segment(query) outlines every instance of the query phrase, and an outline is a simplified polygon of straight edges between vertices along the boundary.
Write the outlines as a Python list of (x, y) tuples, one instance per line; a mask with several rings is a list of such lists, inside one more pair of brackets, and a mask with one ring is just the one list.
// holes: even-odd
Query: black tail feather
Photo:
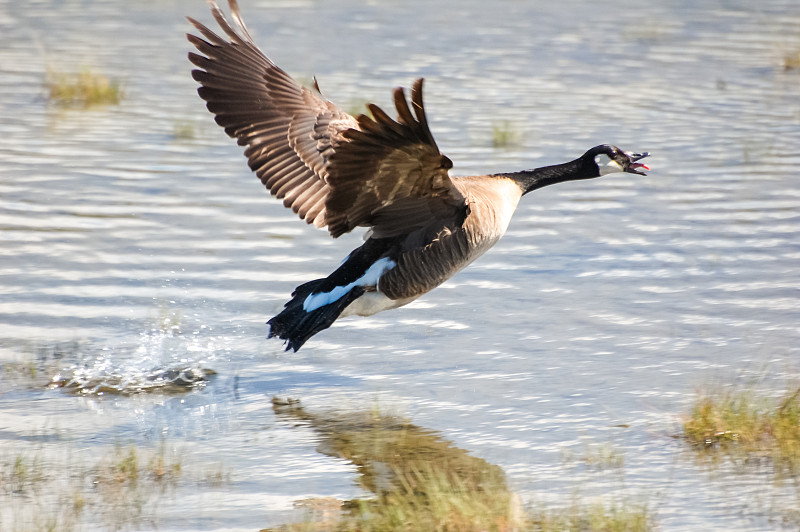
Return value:
[(313, 335), (331, 326), (345, 308), (353, 301), (365, 293), (365, 288), (355, 285), (349, 292), (333, 302), (311, 311), (304, 310), (303, 305), (308, 295), (314, 293), (326, 279), (318, 279), (298, 286), (292, 294), (292, 299), (284, 305), (284, 310), (267, 322), (270, 327), (268, 338), (277, 337), (287, 341), (286, 350), (292, 349), (296, 352)]
[[(392, 237), (383, 239), (369, 239), (360, 247), (353, 251), (341, 265), (326, 278), (313, 280), (296, 287), (289, 302), (285, 304), (283, 311), (268, 321), (270, 328), (269, 337), (278, 337), (287, 341), (286, 350), (292, 349), (296, 351), (313, 335), (329, 327), (339, 316), (349, 304), (364, 294), (366, 289), (355, 284), (375, 262), (385, 256), (396, 243)], [(326, 293), (349, 284), (354, 286), (337, 300), (309, 312), (304, 311), (303, 304), (308, 296), (315, 293)]]

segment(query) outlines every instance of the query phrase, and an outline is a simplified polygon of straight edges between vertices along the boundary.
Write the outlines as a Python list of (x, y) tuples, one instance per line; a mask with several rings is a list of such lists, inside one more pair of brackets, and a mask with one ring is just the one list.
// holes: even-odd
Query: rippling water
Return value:
[[(388, 108), (391, 88), (425, 76), (429, 117), (440, 148), (455, 162), (455, 174), (507, 171), (565, 161), (602, 142), (651, 153), (649, 177), (619, 175), (540, 190), (524, 199), (505, 238), (476, 264), (410, 306), (366, 319), (345, 319), (310, 341), (298, 355), (283, 354), (280, 343), (265, 340), (265, 320), (279, 310), (296, 284), (328, 273), (359, 242), (359, 234), (333, 241), (268, 198), (237, 148), (206, 112), (188, 72), (185, 14), (210, 21), (204, 2), (0, 2), (0, 363), (35, 363), (69, 376), (141, 384), (155, 370), (212, 368), (218, 375), (189, 394), (83, 397), (21, 384), (7, 375), (0, 382), (0, 437), (8, 453), (32, 440), (53, 453), (66, 443), (82, 451), (124, 440), (148, 444), (167, 436), (196, 461), (223, 456), (233, 479), (223, 490), (182, 490), (162, 510), (160, 529), (255, 529), (287, 521), (295, 500), (311, 496), (358, 497), (353, 466), (315, 452), (315, 434), (274, 417), (272, 395), (299, 397), (307, 407), (384, 408), (400, 413), (507, 472), (510, 487), (531, 500), (564, 499), (577, 485), (590, 492), (643, 493), (652, 503), (662, 530), (771, 529), (762, 476), (708, 477), (672, 438), (697, 385), (757, 378), (769, 389), (798, 376), (800, 332), (800, 70), (784, 69), (783, 58), (800, 49), (800, 6), (795, 1), (667, 3), (645, 7), (638, 3), (462, 2), (456, 5), (415, 2), (242, 2), (243, 15), (260, 46), (288, 71), (307, 81), (315, 73), (327, 97), (352, 111), (368, 100)], [(119, 106), (67, 110), (48, 103), (43, 85), (47, 69), (68, 72), (88, 67), (124, 82), (125, 98)], [(625, 483), (584, 472), (564, 475), (563, 454), (588, 442), (610, 442), (625, 451)], [(508, 127), (519, 142), (493, 149), (492, 127)], [(780, 508), (787, 495), (777, 490), (770, 505)]]

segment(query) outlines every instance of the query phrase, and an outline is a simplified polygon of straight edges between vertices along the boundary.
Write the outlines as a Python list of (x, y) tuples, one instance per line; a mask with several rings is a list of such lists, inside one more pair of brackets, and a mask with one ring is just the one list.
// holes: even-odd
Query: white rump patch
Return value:
[(376, 286), (380, 277), (388, 270), (389, 270), (397, 264), (386, 256), (371, 265), (362, 277), (344, 286), (337, 286), (329, 292), (311, 293), (305, 300), (303, 304), (304, 311), (311, 312), (323, 306), (327, 305), (336, 301), (346, 294), (355, 286)]
[(599, 169), (599, 172), (601, 176), (616, 172), (623, 172), (624, 168), (616, 161), (612, 159), (606, 154), (600, 154), (595, 157), (595, 161)]

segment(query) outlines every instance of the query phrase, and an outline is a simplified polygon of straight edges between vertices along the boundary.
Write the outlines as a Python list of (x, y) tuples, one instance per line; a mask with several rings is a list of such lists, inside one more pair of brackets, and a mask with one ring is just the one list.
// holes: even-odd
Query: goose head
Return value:
[(595, 175), (597, 177), (616, 172), (624, 172), (642, 175), (647, 175), (639, 169), (649, 170), (650, 169), (647, 165), (637, 162), (649, 155), (648, 152), (640, 153), (626, 152), (613, 145), (604, 144), (595, 147), (586, 152), (583, 157), (587, 162), (596, 167), (597, 171)]

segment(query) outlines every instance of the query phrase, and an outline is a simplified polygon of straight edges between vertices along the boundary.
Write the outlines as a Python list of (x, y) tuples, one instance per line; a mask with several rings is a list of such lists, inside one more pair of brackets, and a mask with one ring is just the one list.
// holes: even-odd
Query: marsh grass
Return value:
[(298, 506), (306, 509), (306, 521), (282, 526), (270, 530), (292, 532), (333, 530), (338, 531), (424, 531), (502, 531), (519, 530), (523, 525), (524, 514), (517, 497), (506, 490), (493, 490), (477, 489), (459, 476), (458, 472), (444, 470), (430, 463), (410, 467), (396, 477), (399, 486), (381, 494), (378, 498), (347, 501), (331, 501), (327, 499), (301, 501)]
[(656, 528), (656, 519), (646, 502), (622, 500), (584, 500), (575, 495), (567, 507), (524, 509), (518, 497), (507, 491), (488, 492), (469, 488), (452, 472), (441, 471), (428, 464), (427, 470), (413, 474), (404, 480), (402, 489), (381, 498), (351, 501), (338, 501), (330, 498), (299, 501), (298, 506), (307, 510), (305, 521), (262, 530), (262, 532), (287, 532), (358, 531), (362, 532), (411, 531), (472, 532), (485, 531), (505, 532), (509, 531), (554, 532), (569, 530), (585, 532), (645, 532)]
[(156, 450), (143, 450), (134, 445), (125, 446), (115, 445), (113, 453), (103, 459), (93, 468), (94, 474), (94, 482), (98, 484), (110, 484), (127, 485), (134, 487), (141, 481), (150, 484), (150, 488), (174, 486), (180, 477), (182, 470), (181, 458), (176, 451), (168, 451), (163, 442)]
[(624, 454), (610, 445), (606, 444), (604, 445), (596, 445), (588, 449), (583, 458), (584, 463), (589, 467), (597, 469), (622, 469), (624, 466)]
[(199, 484), (213, 488), (219, 488), (231, 483), (231, 470), (221, 463), (208, 465), (207, 467), (201, 469), (201, 475), (199, 478)]
[(644, 502), (616, 501), (610, 503), (601, 501), (586, 502), (576, 496), (573, 500), (571, 505), (562, 509), (548, 509), (530, 512), (526, 529), (533, 532), (552, 532), (569, 531), (592, 532), (643, 532), (655, 529), (655, 522), (652, 512)]
[(800, 387), (789, 389), (779, 400), (761, 396), (751, 389), (730, 390), (714, 393), (700, 393), (683, 424), (685, 438), (699, 450), (721, 450), (734, 459), (742, 459), (751, 463), (761, 459), (769, 460), (777, 474), (795, 477), (800, 473)]
[(181, 484), (204, 485), (204, 479), (196, 475), (185, 476), (182, 454), (162, 442), (157, 448), (142, 448), (135, 445), (116, 445), (102, 450), (96, 458), (86, 461), (86, 453), (67, 452), (61, 455), (46, 451), (42, 448), (0, 458), (0, 530), (18, 532), (49, 530), (64, 532), (82, 530), (86, 524), (92, 529), (112, 530), (137, 529), (157, 523), (159, 506), (164, 497), (170, 495)]
[[(319, 448), (324, 454), (348, 460), (358, 468), (360, 486), (373, 494), (372, 498), (343, 501), (338, 505), (329, 501), (324, 505), (302, 500), (308, 514), (305, 522), (285, 525), (271, 530), (294, 531), (311, 531), (334, 530), (340, 531), (419, 530), (459, 531), (488, 530), (502, 531), (515, 529), (520, 524), (521, 508), (516, 496), (508, 489), (503, 471), (498, 467), (457, 448), (434, 432), (416, 426), (397, 416), (381, 414), (378, 410), (348, 414), (330, 413), (314, 414), (307, 411), (294, 400), (283, 401), (275, 399), (273, 405), (278, 418), (293, 423), (301, 421), (318, 433), (320, 440)], [(328, 509), (320, 515), (320, 507)]]
[[(451, 531), (455, 532), (494, 531), (620, 530), (633, 531), (650, 530), (655, 520), (645, 504), (610, 503), (602, 501), (585, 501), (575, 498), (569, 508), (526, 511), (519, 498), (507, 485), (504, 472), (498, 467), (457, 448), (434, 432), (414, 425), (396, 416), (388, 416), (376, 411), (350, 415), (309, 413), (296, 402), (275, 400), (273, 404), (278, 418), (295, 423), (302, 421), (319, 434), (321, 452), (350, 461), (359, 469), (359, 484), (374, 495), (370, 498), (343, 501), (327, 498), (298, 501), (297, 506), (305, 510), (305, 521), (263, 530), (288, 532), (355, 531)], [(592, 460), (612, 467), (621, 466), (617, 452), (608, 452)]]
[(403, 472), (395, 472), (399, 487), (383, 494), (377, 500), (359, 501), (345, 522), (350, 527), (355, 524), (357, 529), (378, 530), (450, 530), (457, 531), (478, 530), (512, 530), (520, 526), (522, 514), (519, 502), (504, 486), (494, 485), (490, 480), (485, 486), (475, 479), (464, 478), (458, 471), (447, 470), (430, 461), (408, 465)]
[(494, 124), (492, 128), (492, 146), (495, 148), (506, 148), (518, 145), (521, 139), (521, 135), (517, 129), (513, 127), (509, 121), (502, 121), (504, 122)]
[(40, 487), (42, 482), (45, 478), (43, 466), (39, 457), (35, 455), (31, 456), (27, 454), (19, 454), (12, 459), (4, 461), (0, 470), (0, 485), (7, 493), (26, 494), (34, 493)]
[(102, 74), (94, 72), (87, 67), (78, 72), (64, 72), (48, 69), (45, 76), (45, 84), (49, 101), (54, 104), (66, 107), (81, 107), (86, 108), (101, 105), (115, 105), (120, 103), (124, 96), (124, 91), (119, 81), (110, 78)]
[(182, 471), (180, 459), (175, 452), (168, 452), (163, 443), (157, 450), (140, 449), (133, 444), (126, 447), (117, 445), (111, 453), (86, 472), (92, 488), (91, 492), (76, 490), (75, 503), (80, 502), (81, 509), (88, 507), (93, 514), (104, 515), (108, 526), (116, 530), (155, 520), (160, 499), (176, 487)]
[(562, 451), (562, 457), (565, 464), (574, 463), (580, 463), (593, 470), (621, 470), (624, 466), (625, 460), (623, 451), (610, 443), (600, 443), (588, 441), (584, 443), (583, 449), (577, 453), (568, 449)]
[(189, 121), (181, 120), (183, 121), (178, 121), (173, 124), (172, 139), (176, 141), (186, 141), (195, 139), (196, 137), (195, 125)]
[(783, 57), (783, 66), (784, 70), (793, 70), (800, 69), (800, 49), (799, 49), (786, 53)]
[(0, 360), (0, 394), (5, 390), (17, 388), (40, 389), (46, 387), (53, 375), (57, 375), (65, 360), (74, 359), (81, 348), (80, 343), (76, 341), (68, 341), (51, 344), (26, 343), (14, 347), (17, 358)]
[(0, 365), (0, 377), (6, 385), (24, 383), (31, 387), (38, 387), (47, 383), (45, 382), (39, 382), (43, 378), (40, 364), (35, 360), (21, 360), (3, 361)]

